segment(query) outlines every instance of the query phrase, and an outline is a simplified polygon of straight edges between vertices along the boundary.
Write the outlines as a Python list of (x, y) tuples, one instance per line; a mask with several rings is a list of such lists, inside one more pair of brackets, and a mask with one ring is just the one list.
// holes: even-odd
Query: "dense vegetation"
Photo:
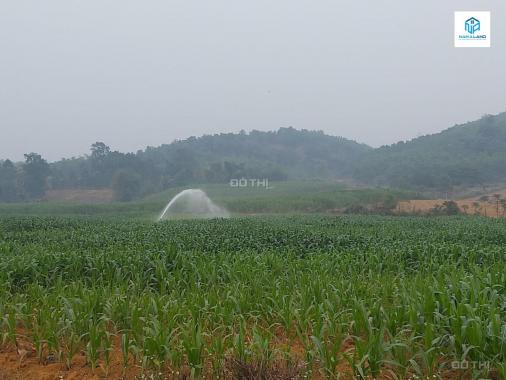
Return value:
[(248, 178), (261, 179), (267, 178), (271, 181), (277, 181), (289, 178), (329, 178), (342, 177), (349, 171), (351, 162), (372, 148), (342, 138), (327, 136), (321, 132), (299, 131), (292, 128), (282, 128), (275, 132), (265, 132), (253, 131), (249, 133), (230, 134), (222, 134), (197, 138), (193, 137), (156, 148), (148, 147), (145, 151), (123, 154), (112, 150), (102, 142), (93, 143), (90, 156), (62, 160), (51, 164), (51, 173), (45, 171), (46, 183), (35, 182), (34, 186), (21, 180), (26, 177), (28, 161), (16, 169), (11, 161), (0, 162), (0, 200), (10, 201), (37, 198), (36, 194), (48, 188), (56, 189), (67, 188), (102, 188), (111, 187), (116, 190), (119, 200), (130, 200), (139, 196), (164, 190), (171, 187), (200, 183), (227, 183), (232, 179)]
[(272, 181), (302, 179), (344, 179), (369, 185), (391, 186), (427, 190), (450, 191), (457, 186), (475, 186), (506, 182), (506, 113), (495, 116), (487, 116), (477, 121), (454, 127), (440, 133), (376, 149), (343, 138), (328, 136), (320, 132), (282, 128), (275, 132), (232, 133), (190, 138), (155, 148), (150, 146), (146, 150), (126, 154), (111, 150), (106, 144), (99, 142), (92, 145), (90, 155), (60, 161), (48, 164), (39, 154), (27, 153), (25, 163), (15, 164), (8, 160), (0, 162), (0, 201), (38, 200), (47, 189), (89, 188), (114, 188), (118, 200), (127, 201), (178, 186), (207, 183), (227, 183), (232, 179), (268, 179)]
[[(209, 184), (200, 186), (209, 196), (216, 203), (234, 214), (279, 213), (297, 213), (352, 212), (389, 214), (399, 200), (422, 198), (423, 194), (416, 192), (377, 188), (371, 189), (349, 189), (344, 186), (334, 182), (318, 181), (285, 181), (281, 182), (269, 182), (268, 187), (248, 187), (244, 188), (232, 187), (227, 184)], [(155, 220), (171, 198), (185, 188), (177, 187), (131, 202), (98, 203), (94, 204), (73, 202), (36, 202), (4, 203), (0, 204), (0, 215), (62, 216), (67, 215), (112, 216), (133, 216), (151, 220)]]
[(506, 181), (506, 113), (495, 116), (485, 116), (480, 120), (448, 129), (438, 134), (421, 137), (408, 142), (402, 142), (389, 146), (382, 147), (370, 152), (355, 166), (354, 177), (370, 184), (383, 185), (413, 187), (420, 189), (435, 189), (450, 190), (456, 186), (475, 186)]
[[(114, 352), (120, 352), (125, 368), (140, 366), (145, 371), (168, 374), (178, 371), (196, 377), (285, 376), (321, 375), (337, 379), (337, 372), (347, 372), (357, 378), (387, 374), (403, 380), (414, 374), (427, 379), (440, 376), (506, 378), (506, 220), (478, 218), (423, 218), (298, 216), (154, 223), (122, 219), (104, 219), (15, 217), (0, 219), (0, 342), (5, 351), (30, 341), (41, 364), (52, 358), (72, 369), (81, 351), (90, 367), (100, 374), (109, 370)], [(454, 363), (468, 363), (469, 370), (455, 369)]]

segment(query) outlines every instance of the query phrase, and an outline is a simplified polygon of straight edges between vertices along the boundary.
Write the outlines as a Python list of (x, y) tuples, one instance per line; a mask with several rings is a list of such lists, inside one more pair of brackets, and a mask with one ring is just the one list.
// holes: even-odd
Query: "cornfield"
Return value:
[(150, 222), (137, 220), (64, 217), (3, 217), (0, 221), (0, 356), (16, 351), (20, 373), (27, 364), (56, 367), (63, 378), (79, 366), (94, 375), (107, 378), (304, 379), (373, 379), (479, 378), (506, 379), (506, 221), (472, 217), (445, 217), (313, 216), (267, 216), (222, 220)]

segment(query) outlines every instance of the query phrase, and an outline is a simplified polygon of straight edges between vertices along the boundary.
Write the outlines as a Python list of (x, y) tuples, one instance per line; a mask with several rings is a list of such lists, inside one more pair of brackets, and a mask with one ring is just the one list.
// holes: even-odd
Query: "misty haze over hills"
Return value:
[(89, 189), (112, 188), (121, 189), (121, 200), (130, 200), (171, 187), (208, 183), (224, 183), (237, 178), (267, 178), (271, 181), (302, 179), (346, 180), (365, 185), (401, 187), (422, 190), (450, 190), (456, 186), (481, 186), (486, 184), (506, 182), (506, 112), (495, 116), (487, 115), (476, 121), (450, 128), (442, 132), (375, 149), (342, 137), (329, 136), (320, 131), (297, 130), (293, 128), (281, 128), (273, 133), (257, 131), (210, 135), (190, 138), (132, 153), (113, 152), (105, 143), (93, 143), (90, 155), (57, 161), (49, 164), (39, 155), (33, 153), (26, 156), (26, 162), (14, 164), (7, 159), (0, 164), (0, 199), (7, 201), (38, 199), (49, 189)]
[(2, 55), (0, 62), (0, 122), (2, 134), (0, 157), (20, 161), (26, 152), (38, 152), (50, 161), (85, 154), (96, 139), (109, 143), (114, 151), (135, 151), (190, 136), (257, 129), (267, 131), (289, 126), (299, 129), (320, 129), (331, 135), (340, 135), (376, 147), (439, 131), (451, 125), (477, 119), (484, 113), (496, 114), (503, 111), (506, 97), (505, 53), (501, 46), (506, 40), (505, 0), (488, 0), (482, 7), (492, 12), (494, 41), (491, 49), (457, 49), (453, 47), (454, 9), (476, 9), (476, 2), (468, 0), (451, 1), (294, 1), (290, 0), (241, 2), (228, 0), (215, 0), (210, 2), (153, 0), (147, 3), (133, 0), (109, 1), (1, 1), (0, 24)]

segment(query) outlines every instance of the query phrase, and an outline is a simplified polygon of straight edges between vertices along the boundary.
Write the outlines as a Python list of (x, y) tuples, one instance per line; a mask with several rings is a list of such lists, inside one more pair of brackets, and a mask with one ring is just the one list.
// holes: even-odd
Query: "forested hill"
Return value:
[(369, 152), (354, 166), (353, 177), (369, 184), (407, 187), (421, 189), (435, 189), (448, 190), (455, 186), (477, 185), (506, 182), (506, 112), (495, 116), (489, 115), (483, 117), (479, 120), (452, 127), (440, 133), (417, 138), (407, 142), (400, 142), (392, 145), (379, 148)]
[(137, 156), (145, 162), (168, 162), (176, 164), (171, 176), (180, 177), (183, 173), (178, 173), (179, 169), (184, 167), (187, 172), (191, 172), (191, 179), (218, 182), (227, 181), (231, 178), (238, 178), (242, 176), (258, 178), (268, 177), (276, 180), (290, 178), (332, 178), (351, 175), (351, 164), (373, 148), (341, 137), (329, 136), (320, 131), (297, 130), (291, 127), (272, 132), (262, 132), (258, 131), (210, 135), (197, 138), (193, 137), (155, 148), (148, 148)]
[(10, 161), (0, 162), (0, 200), (9, 201), (40, 198), (46, 189), (104, 188), (111, 187), (116, 190), (119, 199), (128, 200), (171, 187), (207, 183), (223, 183), (239, 178), (260, 179), (267, 178), (272, 181), (290, 179), (311, 179), (351, 177), (352, 163), (373, 148), (341, 137), (328, 136), (319, 131), (297, 130), (293, 128), (283, 128), (273, 132), (263, 132), (257, 131), (211, 135), (199, 137), (193, 137), (157, 147), (150, 147), (136, 153), (124, 153), (111, 151), (105, 143), (99, 142), (92, 145), (90, 154), (84, 157), (63, 160), (49, 164), (38, 154), (27, 154), (25, 163), (15, 165)]
[(136, 153), (112, 152), (104, 142), (92, 144), (90, 155), (48, 163), (39, 154), (27, 153), (25, 163), (14, 163), (8, 160), (0, 161), (0, 201), (12, 201), (40, 199), (48, 189), (85, 189), (114, 188), (119, 200), (129, 200), (172, 187), (206, 183), (224, 183), (236, 178), (268, 179), (272, 181), (291, 179), (350, 179), (363, 184), (402, 187), (421, 190), (426, 189), (450, 190), (455, 186), (472, 186), (495, 183), (506, 183), (506, 113), (493, 116), (487, 116), (476, 121), (450, 128), (440, 133), (374, 149), (344, 138), (329, 136), (321, 132), (283, 128), (273, 132), (232, 133), (190, 138), (157, 147), (150, 147)]

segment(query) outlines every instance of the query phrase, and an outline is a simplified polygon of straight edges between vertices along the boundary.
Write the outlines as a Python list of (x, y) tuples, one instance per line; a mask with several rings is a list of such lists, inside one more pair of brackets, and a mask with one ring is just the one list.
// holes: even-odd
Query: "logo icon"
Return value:
[(480, 29), (480, 21), (474, 17), (472, 17), (465, 21), (465, 29), (468, 33), (473, 34), (477, 31), (481, 30)]
[(491, 11), (480, 11), (472, 10), (470, 11), (456, 11), (454, 17), (454, 47), (491, 47)]

